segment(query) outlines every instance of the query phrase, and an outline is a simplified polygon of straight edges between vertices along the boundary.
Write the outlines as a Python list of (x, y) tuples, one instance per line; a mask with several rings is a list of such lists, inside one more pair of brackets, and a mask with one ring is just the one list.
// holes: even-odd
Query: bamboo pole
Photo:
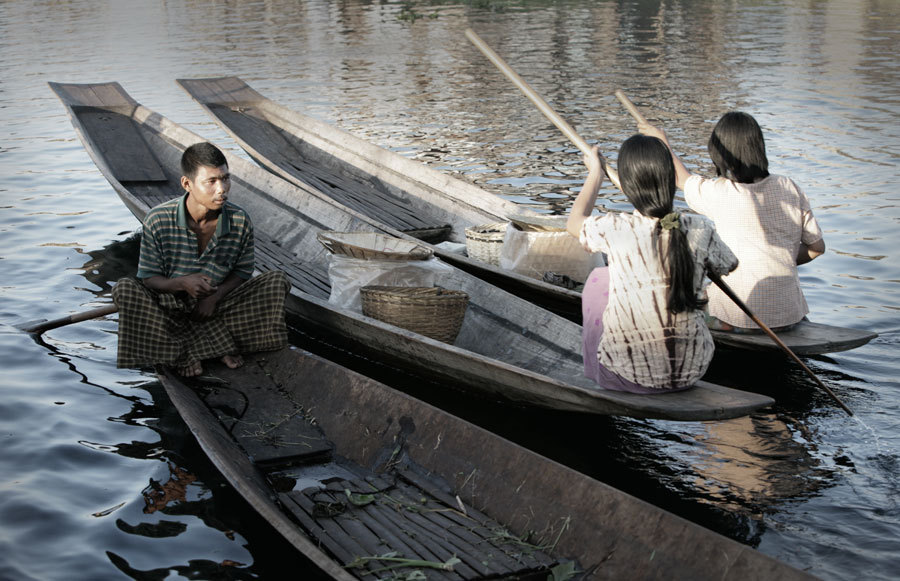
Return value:
[[(569, 123), (553, 110), (541, 96), (523, 79), (490, 47), (471, 29), (466, 29), (465, 33), (468, 39), (530, 100), (534, 103), (543, 114), (584, 154), (589, 154), (592, 148), (584, 139), (579, 136)], [(621, 189), (617, 171), (607, 163), (606, 159), (601, 156), (604, 171), (616, 187)]]
[(46, 331), (60, 327), (92, 319), (102, 317), (117, 312), (118, 308), (115, 304), (110, 304), (105, 306), (82, 312), (73, 314), (53, 320), (35, 323), (21, 329), (27, 333), (40, 335)]

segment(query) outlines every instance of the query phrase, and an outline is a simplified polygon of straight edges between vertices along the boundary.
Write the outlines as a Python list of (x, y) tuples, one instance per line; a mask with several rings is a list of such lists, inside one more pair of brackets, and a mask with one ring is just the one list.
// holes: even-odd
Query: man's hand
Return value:
[[(197, 295), (198, 302), (190, 316), (194, 320), (206, 320), (213, 316), (214, 312), (219, 301), (226, 297), (229, 293), (243, 283), (244, 279), (231, 272), (217, 287), (210, 287), (214, 291), (204, 296)], [(202, 276), (200, 275), (188, 275), (191, 276)]]
[(180, 289), (186, 292), (192, 297), (200, 299), (208, 297), (217, 291), (217, 287), (212, 284), (211, 280), (208, 276), (198, 273), (187, 275), (177, 278)]
[(190, 316), (191, 320), (199, 321), (208, 320), (214, 313), (219, 297), (218, 295), (215, 294), (199, 299), (193, 311)]

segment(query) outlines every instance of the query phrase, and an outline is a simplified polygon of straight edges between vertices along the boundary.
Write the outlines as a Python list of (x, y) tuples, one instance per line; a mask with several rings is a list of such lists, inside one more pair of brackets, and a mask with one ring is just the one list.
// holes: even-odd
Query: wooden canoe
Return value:
[[(407, 210), (431, 224), (450, 224), (447, 240), (465, 243), (465, 227), (506, 220), (510, 214), (527, 214), (531, 211), (472, 185), (369, 143), (335, 127), (286, 108), (266, 98), (235, 76), (209, 79), (181, 79), (177, 82), (262, 166), (293, 183), (309, 184), (380, 223), (415, 235), (415, 226), (406, 222), (403, 213)], [(506, 290), (574, 321), (580, 322), (580, 293), (504, 270), (453, 253), (434, 249), (441, 258)], [(780, 339), (798, 355), (811, 355), (851, 349), (865, 344), (878, 335), (867, 331), (806, 322), (787, 332), (779, 333)], [(781, 348), (766, 336), (742, 335), (714, 332), (717, 345), (739, 349), (779, 352)]]
[[(503, 199), (471, 184), (363, 140), (323, 122), (290, 110), (264, 97), (236, 76), (210, 79), (181, 79), (177, 81), (250, 156), (262, 166), (292, 183), (310, 186), (368, 217), (384, 228), (409, 235), (427, 243), (447, 241), (465, 244), (465, 227), (506, 222), (509, 215), (540, 215), (530, 209)], [(580, 293), (436, 247), (431, 245), (433, 252), (443, 260), (523, 298), (577, 322), (581, 316)]]
[[(329, 257), (316, 235), (327, 230), (342, 232), (367, 231), (384, 232), (377, 224), (306, 185), (294, 185), (252, 163), (226, 152), (232, 177), (230, 199), (247, 210), (253, 219), (256, 237), (256, 261), (258, 270), (283, 269), (294, 286), (286, 307), (310, 334), (337, 336), (343, 346), (387, 363), (447, 378), (462, 391), (482, 397), (501, 398), (522, 404), (579, 412), (681, 420), (710, 420), (740, 416), (773, 403), (771, 398), (702, 381), (687, 391), (654, 395), (639, 395), (601, 389), (582, 375), (581, 326), (531, 304), (452, 266), (439, 283), (446, 288), (465, 291), (470, 298), (461, 330), (453, 346), (330, 304)], [(179, 162), (183, 149), (204, 139), (134, 101), (117, 83), (78, 85), (50, 84), (65, 105), (85, 148), (126, 205), (140, 220), (151, 207), (181, 194)]]
[(220, 363), (210, 366), (208, 378), (186, 379), (164, 372), (160, 376), (165, 390), (212, 463), (259, 514), (324, 572), (336, 579), (378, 579), (373, 570), (402, 563), (364, 558), (389, 555), (439, 564), (458, 559), (449, 571), (410, 566), (391, 571), (406, 579), (418, 570), (432, 580), (520, 578), (547, 579), (554, 566), (560, 579), (566, 569), (590, 572), (582, 578), (755, 579), (805, 579), (809, 576), (768, 556), (583, 475), (425, 403), (336, 364), (298, 349), (251, 355), (242, 369), (230, 370)]

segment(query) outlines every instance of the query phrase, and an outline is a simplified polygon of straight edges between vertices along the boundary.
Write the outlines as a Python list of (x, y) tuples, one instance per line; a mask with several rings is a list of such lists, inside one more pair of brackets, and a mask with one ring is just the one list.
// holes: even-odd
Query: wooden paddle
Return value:
[(105, 306), (67, 316), (49, 321), (37, 322), (21, 328), (26, 333), (39, 335), (46, 331), (56, 328), (108, 315), (117, 312), (117, 307), (114, 303)]
[[(516, 85), (528, 99), (532, 101), (545, 116), (580, 150), (587, 155), (591, 152), (591, 146), (576, 133), (574, 129), (547, 104), (545, 100), (536, 93), (528, 83), (524, 80), (471, 29), (466, 29), (465, 33), (467, 37), (500, 71)], [(607, 161), (601, 155), (601, 160), (604, 170), (614, 185), (620, 189), (618, 175), (615, 169), (608, 165)]]
[[(755, 323), (781, 348), (796, 362), (800, 365), (816, 384), (833, 398), (849, 415), (853, 416), (853, 413), (799, 358), (772, 330), (759, 319), (721, 278), (718, 274), (709, 270), (708, 275), (711, 281), (717, 286)], [(627, 96), (620, 90), (616, 90), (615, 95), (624, 107), (639, 124), (648, 123), (645, 117)]]
[(712, 281), (781, 348), (797, 363), (801, 366), (804, 370), (814, 381), (818, 386), (834, 399), (837, 404), (846, 411), (849, 415), (853, 416), (854, 414), (838, 397), (835, 393), (822, 382), (799, 358), (768, 326), (759, 319), (721, 278), (717, 273), (710, 271), (707, 274)]

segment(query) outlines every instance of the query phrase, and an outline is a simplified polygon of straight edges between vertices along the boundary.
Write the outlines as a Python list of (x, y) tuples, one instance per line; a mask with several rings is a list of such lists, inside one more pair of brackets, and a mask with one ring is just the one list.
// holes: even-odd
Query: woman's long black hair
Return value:
[[(622, 189), (633, 206), (644, 216), (660, 219), (673, 212), (673, 203), (676, 186), (675, 170), (671, 154), (665, 144), (659, 138), (637, 134), (627, 139), (620, 148), (618, 159), (618, 168)], [(703, 308), (706, 300), (698, 298), (694, 290), (694, 262), (683, 225), (669, 230), (666, 237), (658, 220), (655, 233), (663, 260), (668, 269), (669, 283), (667, 307), (670, 312), (676, 313)]]
[(708, 142), (708, 151), (719, 175), (740, 183), (751, 183), (769, 176), (765, 143), (761, 128), (752, 116), (743, 112), (731, 111), (722, 116), (715, 126)]

